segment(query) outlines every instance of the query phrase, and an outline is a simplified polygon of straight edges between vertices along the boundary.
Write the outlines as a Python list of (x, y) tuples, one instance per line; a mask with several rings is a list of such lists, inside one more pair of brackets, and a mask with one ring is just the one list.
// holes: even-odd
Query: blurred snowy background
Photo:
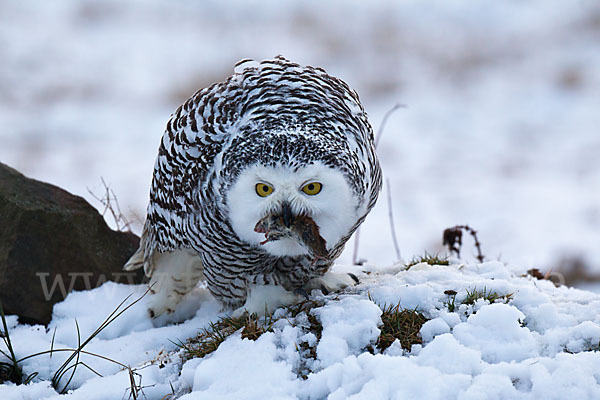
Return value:
[[(545, 270), (583, 266), (584, 273), (600, 277), (600, 3), (596, 1), (401, 1), (202, 1), (99, 1), (65, 0), (57, 2), (4, 0), (0, 4), (0, 161), (34, 178), (56, 184), (102, 208), (86, 188), (102, 195), (101, 176), (114, 190), (127, 217), (138, 221), (133, 230), (140, 233), (156, 150), (169, 114), (196, 90), (228, 76), (239, 58), (265, 59), (281, 54), (298, 63), (320, 66), (347, 81), (359, 94), (377, 132), (385, 112), (398, 103), (407, 105), (390, 116), (379, 147), (380, 158), (391, 187), (397, 234), (403, 258), (441, 251), (442, 230), (450, 226), (467, 223), (478, 230), (486, 258)], [(363, 225), (359, 255), (372, 263), (386, 266), (396, 261), (387, 218), (386, 187), (375, 210)], [(468, 238), (462, 250), (467, 259), (473, 259), (474, 251)], [(353, 246), (350, 242), (341, 262), (351, 262)]]

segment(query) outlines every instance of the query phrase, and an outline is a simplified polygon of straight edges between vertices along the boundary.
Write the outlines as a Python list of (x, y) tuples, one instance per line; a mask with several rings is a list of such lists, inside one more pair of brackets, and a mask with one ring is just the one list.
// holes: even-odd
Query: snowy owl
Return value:
[(129, 271), (143, 266), (151, 284), (150, 314), (154, 316), (173, 311), (184, 295), (193, 289), (200, 280), (205, 280), (208, 290), (226, 306), (250, 312), (293, 302), (310, 289), (337, 290), (355, 283), (355, 276), (328, 271), (350, 237), (363, 221), (376, 202), (381, 186), (381, 172), (374, 146), (373, 132), (357, 94), (343, 81), (327, 74), (323, 69), (299, 65), (280, 56), (263, 62), (242, 59), (235, 67), (234, 73), (224, 81), (198, 91), (171, 115), (161, 142), (155, 164), (146, 219), (139, 248), (123, 268)]

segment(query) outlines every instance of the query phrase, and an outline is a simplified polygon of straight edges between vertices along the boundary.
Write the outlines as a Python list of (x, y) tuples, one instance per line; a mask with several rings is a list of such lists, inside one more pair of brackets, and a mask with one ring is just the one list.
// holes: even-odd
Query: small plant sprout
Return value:
[(449, 312), (455, 312), (456, 308), (456, 303), (455, 305), (457, 293), (455, 290), (447, 290), (443, 292), (448, 296), (448, 300), (444, 303), (448, 309)]

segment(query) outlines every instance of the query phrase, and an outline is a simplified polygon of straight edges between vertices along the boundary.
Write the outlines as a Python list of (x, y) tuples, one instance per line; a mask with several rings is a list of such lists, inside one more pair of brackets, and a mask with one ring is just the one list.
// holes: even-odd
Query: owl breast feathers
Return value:
[(149, 307), (154, 316), (173, 310), (182, 297), (204, 279), (210, 292), (227, 306), (251, 308), (250, 299), (258, 309), (266, 299), (251, 293), (253, 288), (268, 286), (267, 297), (275, 293), (280, 302), (293, 301), (297, 293), (314, 288), (333, 290), (354, 283), (354, 279), (328, 272), (333, 262), (342, 252), (344, 245), (375, 204), (381, 185), (381, 171), (374, 147), (373, 131), (357, 95), (345, 82), (326, 73), (323, 69), (298, 65), (281, 57), (260, 62), (245, 60), (238, 63), (233, 74), (224, 81), (198, 91), (172, 114), (161, 141), (154, 169), (146, 220), (139, 249), (125, 266), (126, 271), (142, 267), (150, 278), (152, 296)]

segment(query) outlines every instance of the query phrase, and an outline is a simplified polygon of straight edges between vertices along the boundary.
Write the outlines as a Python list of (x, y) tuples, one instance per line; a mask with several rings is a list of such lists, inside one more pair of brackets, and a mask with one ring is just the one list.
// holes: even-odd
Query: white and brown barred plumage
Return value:
[[(130, 270), (143, 266), (157, 296), (150, 310), (155, 315), (172, 310), (182, 297), (204, 277), (211, 294), (231, 307), (243, 304), (253, 285), (278, 285), (289, 291), (301, 288), (324, 275), (341, 253), (346, 242), (375, 204), (381, 185), (381, 172), (374, 148), (373, 132), (357, 94), (344, 82), (327, 74), (323, 69), (301, 66), (280, 57), (258, 63), (247, 59), (237, 63), (233, 76), (197, 92), (174, 112), (167, 124), (155, 164), (148, 208), (140, 248), (124, 268)], [(277, 213), (283, 203), (288, 204), (293, 213), (312, 216), (326, 238), (330, 257), (313, 259), (290, 243), (259, 245), (260, 234), (253, 232), (254, 223), (267, 213)], [(296, 187), (302, 179), (322, 181), (322, 194), (307, 196)], [(259, 197), (250, 187), (256, 181), (273, 185), (274, 191), (270, 198)]]

